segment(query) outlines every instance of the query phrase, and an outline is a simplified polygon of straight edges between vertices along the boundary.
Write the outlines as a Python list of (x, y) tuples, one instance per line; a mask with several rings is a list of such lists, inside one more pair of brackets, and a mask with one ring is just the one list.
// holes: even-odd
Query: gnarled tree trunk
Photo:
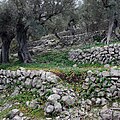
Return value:
[(2, 42), (1, 55), (0, 62), (3, 63), (8, 63), (9, 61), (9, 54), (10, 44), (12, 40), (7, 34), (8, 33), (2, 33), (1, 36)]
[(31, 56), (28, 50), (27, 45), (27, 41), (28, 37), (27, 36), (27, 32), (28, 28), (26, 27), (25, 26), (20, 20), (17, 25), (17, 40), (19, 45), (18, 54), (19, 60), (24, 63), (28, 63), (32, 62)]
[(112, 20), (109, 24), (108, 34), (107, 35), (107, 44), (109, 44), (111, 36), (113, 29), (114, 24), (114, 20)]

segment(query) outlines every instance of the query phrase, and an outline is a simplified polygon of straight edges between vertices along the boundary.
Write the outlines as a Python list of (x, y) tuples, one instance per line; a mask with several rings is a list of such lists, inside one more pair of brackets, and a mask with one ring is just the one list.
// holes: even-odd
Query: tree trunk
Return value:
[(9, 61), (9, 51), (10, 47), (11, 39), (8, 39), (10, 38), (6, 35), (8, 34), (3, 33), (1, 37), (2, 41), (2, 45), (1, 54), (0, 62), (3, 63), (8, 63)]
[(114, 24), (114, 20), (113, 19), (109, 25), (109, 27), (107, 37), (107, 44), (109, 44), (111, 36), (113, 29)]
[(32, 62), (31, 56), (28, 50), (27, 45), (27, 39), (28, 39), (27, 35), (27, 31), (28, 29), (24, 27), (26, 26), (22, 23), (18, 23), (17, 26), (17, 40), (19, 45), (18, 54), (19, 60), (24, 63), (28, 63)]
[(109, 25), (109, 27), (107, 37), (107, 44), (109, 44), (112, 32), (114, 31), (114, 33), (119, 40), (119, 35), (117, 33), (119, 27), (118, 26), (118, 20), (114, 17), (111, 21)]
[(115, 34), (118, 40), (120, 40), (120, 28), (118, 27), (116, 27), (115, 32)]

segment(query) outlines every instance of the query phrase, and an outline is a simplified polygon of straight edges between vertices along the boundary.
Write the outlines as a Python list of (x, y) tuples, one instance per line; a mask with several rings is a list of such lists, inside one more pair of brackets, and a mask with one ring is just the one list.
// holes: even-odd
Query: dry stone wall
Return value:
[[(49, 116), (50, 115), (57, 116), (53, 119), (58, 120), (68, 120), (85, 119), (89, 117), (96, 119), (100, 119), (102, 117), (108, 119), (112, 116), (113, 118), (117, 117), (118, 120), (120, 117), (120, 112), (108, 114), (104, 111), (99, 110), (98, 108), (97, 114), (92, 111), (92, 106), (96, 105), (97, 106), (104, 106), (108, 104), (109, 102), (120, 98), (120, 69), (116, 68), (112, 68), (111, 69), (109, 65), (106, 65), (107, 69), (106, 71), (101, 71), (103, 72), (97, 71), (94, 72), (90, 70), (87, 73), (86, 79), (83, 81), (81, 91), (80, 93), (76, 93), (73, 89), (69, 88), (68, 88), (59, 82), (60, 78), (54, 74), (50, 72), (48, 72), (41, 70), (27, 70), (23, 68), (21, 68), (15, 71), (7, 70), (0, 70), (0, 91), (1, 93), (8, 89), (8, 87), (14, 88), (14, 91), (9, 95), (12, 97), (16, 96), (21, 93), (25, 91), (29, 91), (30, 92), (35, 91), (38, 96), (44, 96), (46, 99), (44, 107), (42, 107), (44, 109), (45, 115)], [(27, 117), (17, 109), (13, 109), (9, 114), (9, 116), (3, 120), (31, 120), (33, 119)], [(41, 107), (38, 102), (36, 96), (36, 99), (29, 101), (26, 102), (26, 106), (35, 109)], [(2, 106), (0, 106), (0, 111), (2, 111), (8, 108), (11, 108), (12, 104), (6, 104)], [(120, 105), (118, 102), (117, 105), (112, 107), (112, 109), (116, 109), (113, 107), (120, 107)], [(47, 92), (48, 96), (45, 96)], [(101, 115), (100, 117), (99, 113), (100, 111)], [(19, 103), (13, 103), (16, 104), (21, 104)], [(3, 99), (5, 98), (0, 98)]]
[(81, 46), (86, 45), (91, 43), (95, 40), (93, 40), (93, 36), (97, 35), (100, 36), (101, 36), (102, 32), (99, 32), (97, 31), (93, 33), (78, 33), (77, 31), (75, 35), (71, 35), (70, 32), (68, 32), (64, 31), (64, 32), (59, 33), (61, 39), (59, 39), (53, 35), (53, 34), (42, 37), (40, 40), (30, 42), (28, 46), (30, 51), (33, 51), (31, 52), (36, 53), (37, 51), (37, 53), (47, 50), (59, 49), (73, 46), (74, 45), (78, 45), (80, 46), (83, 45)]
[(80, 50), (82, 49), (72, 50), (69, 52), (69, 56), (70, 60), (71, 60), (81, 63), (94, 63), (92, 64), (97, 63), (104, 64), (109, 63), (120, 64), (120, 44), (110, 44), (112, 45), (101, 47), (94, 47), (90, 49)]

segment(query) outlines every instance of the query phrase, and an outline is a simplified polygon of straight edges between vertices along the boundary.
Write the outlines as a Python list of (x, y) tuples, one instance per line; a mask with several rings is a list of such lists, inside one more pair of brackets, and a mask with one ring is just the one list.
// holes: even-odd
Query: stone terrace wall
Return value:
[(99, 63), (103, 64), (110, 63), (120, 64), (120, 44), (110, 44), (112, 45), (101, 47), (95, 47), (94, 49), (94, 47), (90, 49), (80, 50), (82, 49), (72, 50), (69, 52), (69, 56), (70, 60), (71, 60), (81, 63)]
[(60, 49), (66, 47), (71, 47), (73, 45), (80, 45), (80, 46), (82, 45), (89, 44), (93, 42), (93, 36), (98, 35), (99, 37), (102, 33), (103, 32), (99, 32), (97, 31), (93, 33), (82, 33), (76, 32), (76, 34), (74, 36), (69, 33), (71, 32), (67, 32), (65, 31), (58, 34), (61, 36), (61, 39), (59, 39), (53, 35), (53, 34), (42, 37), (40, 40), (30, 42), (28, 46), (31, 51), (33, 51), (33, 53), (39, 52), (49, 49), (47, 50), (54, 49)]
[[(16, 71), (4, 70), (0, 70), (0, 92), (4, 91), (5, 89), (9, 89), (6, 87), (13, 87), (14, 89), (13, 93), (10, 94), (11, 97), (19, 94), (25, 91), (27, 91), (31, 92), (36, 90), (36, 94), (40, 94), (38, 95), (46, 97), (47, 100), (43, 109), (47, 115), (53, 114), (57, 115), (56, 119), (54, 120), (66, 120), (70, 119), (73, 120), (77, 118), (84, 118), (88, 113), (93, 105), (105, 105), (110, 101), (120, 98), (120, 70), (118, 69), (112, 69), (112, 68), (106, 71), (93, 73), (92, 71), (88, 71), (87, 74), (86, 78), (83, 83), (81, 88), (82, 92), (78, 94), (76, 94), (74, 90), (70, 88), (69, 89), (63, 85), (59, 83), (59, 77), (52, 73), (41, 70), (35, 71), (37, 70), (27, 70), (23, 68), (20, 68), (20, 69)], [(39, 103), (36, 98), (35, 100), (29, 101), (26, 102), (26, 105), (31, 108), (35, 109), (39, 107)], [(0, 106), (0, 111), (5, 110), (7, 106)], [(52, 94), (45, 96), (44, 96), (48, 92)], [(16, 117), (18, 117), (22, 119), (21, 115)], [(7, 107), (11, 106), (8, 103)], [(11, 116), (15, 117), (17, 116), (13, 115)], [(7, 120), (11, 120), (11, 119), (4, 119)], [(17, 120), (13, 117), (12, 120), (14, 119)], [(92, 118), (94, 118), (93, 115)], [(70, 110), (69, 108), (70, 105)], [(24, 119), (27, 120), (29, 119)]]

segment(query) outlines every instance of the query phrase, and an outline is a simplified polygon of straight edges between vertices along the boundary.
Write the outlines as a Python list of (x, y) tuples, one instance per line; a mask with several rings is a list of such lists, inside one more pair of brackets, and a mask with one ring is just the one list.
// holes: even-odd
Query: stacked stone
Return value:
[(120, 44), (110, 44), (112, 45), (101, 47), (97, 47), (89, 49), (81, 50), (82, 49), (72, 50), (69, 52), (69, 56), (70, 60), (71, 60), (81, 63), (93, 63), (91, 64), (98, 63), (102, 64), (111, 63), (118, 63), (119, 65), (120, 59)]
[(111, 67), (110, 71), (105, 71), (98, 73), (100, 74), (94, 75), (92, 71), (88, 71), (88, 75), (84, 82), (82, 86), (83, 90), (81, 94), (82, 94), (82, 97), (80, 98), (86, 98), (86, 101), (85, 99), (81, 100), (82, 106), (80, 107), (87, 108), (85, 109), (90, 110), (90, 107), (93, 105), (97, 105), (97, 106), (101, 105), (102, 106), (106, 105), (109, 101), (112, 101), (116, 99), (120, 99), (120, 70), (112, 69)]
[[(60, 78), (54, 74), (50, 72), (48, 72), (41, 70), (35, 71), (37, 70), (27, 70), (23, 68), (19, 69), (15, 71), (5, 70), (0, 70), (0, 92), (5, 91), (3, 90), (7, 88), (7, 85), (14, 86), (14, 91), (11, 95), (11, 96), (15, 96), (22, 92), (27, 91), (32, 91), (36, 90), (39, 95), (39, 96), (43, 96), (46, 97), (47, 101), (46, 100), (45, 106), (43, 106), (46, 116), (53, 115), (57, 115), (56, 120), (66, 120), (70, 119), (71, 120), (84, 118), (86, 114), (90, 111), (92, 106), (95, 105), (99, 106), (99, 105), (103, 106), (107, 104), (110, 101), (115, 100), (120, 98), (120, 71), (119, 69), (111, 68), (110, 70), (101, 72), (96, 72), (96, 74), (91, 71), (88, 71), (87, 74), (85, 81), (83, 82), (80, 94), (76, 93), (71, 89), (66, 87), (58, 82)], [(26, 105), (31, 108), (34, 109), (41, 107), (39, 101), (36, 97), (36, 99), (29, 101), (26, 102)], [(15, 112), (17, 113), (14, 117), (9, 117), (4, 120), (22, 120), (20, 119), (22, 116), (18, 113), (21, 113), (19, 112)], [(2, 106), (4, 107), (0, 107), (0, 111), (2, 111), (13, 106), (12, 104), (6, 104)], [(44, 94), (49, 93), (47, 96)], [(108, 66), (110, 65), (105, 65)], [(18, 104), (20, 103), (15, 103)]]
[(110, 108), (109, 108), (106, 106), (105, 106), (100, 110), (99, 114), (102, 120), (119, 120), (120, 118), (120, 107), (118, 102), (114, 102)]
[[(45, 111), (47, 115), (51, 114), (55, 114), (57, 115), (56, 119), (61, 120), (61, 119), (65, 120), (63, 119), (67, 120), (68, 118), (70, 119), (71, 117), (75, 117), (75, 115), (71, 116), (70, 112), (69, 111), (69, 107), (70, 107), (74, 108), (73, 107), (77, 101), (77, 98), (73, 90), (71, 89), (67, 89), (60, 85), (57, 86), (52, 88), (52, 93), (47, 99), (46, 105), (45, 107)], [(79, 117), (81, 116), (76, 116)], [(69, 114), (66, 114), (67, 113)]]
[[(26, 69), (21, 67), (21, 68), (15, 71), (5, 70), (0, 70), (0, 91), (1, 93), (4, 92), (5, 88), (6, 90), (9, 84), (9, 87), (14, 87), (14, 90), (12, 94), (9, 95), (12, 97), (13, 97), (25, 91), (30, 91), (28, 92), (35, 91), (40, 95), (38, 96), (42, 96), (46, 97), (47, 101), (46, 100), (45, 106), (43, 106), (46, 115), (53, 114), (59, 114), (60, 119), (62, 116), (63, 118), (63, 114), (60, 114), (64, 111), (66, 113), (68, 109), (69, 106), (73, 106), (75, 104), (76, 100), (76, 96), (73, 90), (72, 89), (68, 89), (66, 88), (58, 82), (60, 78), (54, 74), (50, 72), (48, 72), (41, 70), (35, 71), (37, 70), (26, 70)], [(39, 101), (38, 102), (37, 98), (31, 101), (27, 101), (26, 104), (29, 107), (33, 109), (39, 108), (39, 107), (41, 108)], [(0, 111), (3, 111), (14, 106), (11, 104), (7, 103), (0, 107)], [(9, 117), (4, 120), (22, 120), (22, 117), (17, 114), (13, 117)], [(48, 96), (44, 95), (48, 93), (50, 93), (50, 95)], [(69, 116), (70, 118), (70, 113)], [(19, 104), (18, 102), (17, 104)], [(25, 120), (27, 120), (26, 118)]]
[(46, 72), (42, 70), (37, 71), (35, 70), (27, 70), (23, 68), (21, 68), (16, 71), (4, 70), (0, 70), (0, 91), (4, 90), (7, 86), (9, 84), (13, 85), (14, 83), (17, 87), (15, 88), (15, 92), (12, 94), (13, 96), (17, 94), (14, 93), (20, 93), (17, 91), (20, 91), (20, 89), (23, 89), (28, 88), (26, 89), (31, 90), (35, 88), (39, 90), (40, 94), (42, 94), (42, 90), (43, 91), (47, 89), (42, 86), (47, 86), (48, 82), (49, 84), (53, 83), (56, 83), (58, 81), (59, 77), (54, 74), (50, 72)]
[(39, 40), (35, 41), (31, 41), (28, 46), (31, 52), (32, 51), (34, 53), (38, 52), (37, 53), (47, 50), (48, 52), (48, 50), (59, 49), (66, 47), (70, 47), (74, 45), (79, 45), (79, 46), (83, 45), (82, 46), (88, 43), (89, 44), (93, 42), (94, 40), (93, 41), (93, 36), (97, 35), (100, 36), (101, 36), (101, 32), (95, 31), (97, 32), (91, 33), (82, 33), (78, 30), (76, 30), (75, 33), (75, 35), (70, 35), (72, 34), (68, 31), (65, 31), (61, 33), (59, 33), (59, 35), (61, 39), (57, 39), (57, 37), (56, 36), (52, 34), (50, 35), (44, 36)]

